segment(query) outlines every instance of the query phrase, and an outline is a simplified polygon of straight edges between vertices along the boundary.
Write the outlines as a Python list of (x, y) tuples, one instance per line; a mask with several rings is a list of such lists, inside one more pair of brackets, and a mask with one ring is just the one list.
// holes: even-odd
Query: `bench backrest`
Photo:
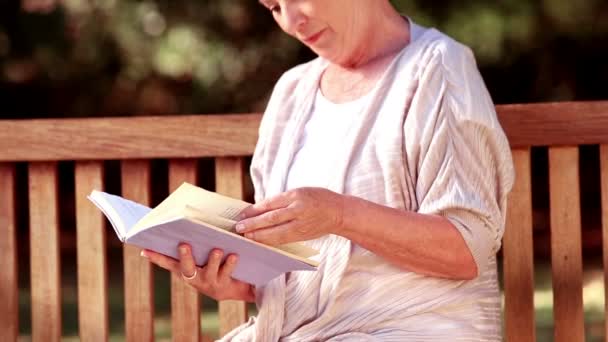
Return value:
[[(16, 341), (18, 333), (18, 293), (16, 196), (15, 173), (17, 163), (27, 163), (28, 203), (24, 204), (29, 208), (32, 335), (33, 341), (59, 341), (61, 337), (61, 295), (58, 203), (61, 191), (58, 187), (58, 161), (74, 161), (79, 332), (81, 340), (107, 340), (109, 335), (107, 251), (105, 221), (101, 214), (85, 198), (92, 188), (104, 189), (104, 160), (119, 160), (123, 196), (145, 203), (150, 203), (152, 190), (150, 160), (168, 159), (168, 192), (184, 181), (196, 182), (198, 158), (214, 158), (216, 191), (235, 197), (244, 197), (247, 157), (253, 153), (260, 118), (259, 114), (196, 116), (0, 121), (0, 271), (0, 341)], [(604, 265), (607, 265), (608, 197), (608, 102), (572, 102), (497, 106), (500, 120), (511, 142), (517, 174), (515, 189), (510, 197), (506, 232), (503, 242), (505, 314), (505, 334), (508, 341), (535, 341), (533, 244), (532, 233), (532, 198), (530, 148), (534, 146), (549, 146), (549, 171), (552, 271), (556, 341), (584, 341), (582, 286), (581, 218), (579, 184), (579, 145), (600, 145)], [(134, 247), (124, 246), (125, 292), (125, 332), (128, 341), (152, 340), (154, 336), (153, 280), (151, 267)], [(171, 286), (171, 318), (173, 339), (178, 342), (200, 338), (200, 296), (172, 275)], [(220, 305), (220, 335), (246, 320), (247, 314), (245, 303), (223, 301)]]

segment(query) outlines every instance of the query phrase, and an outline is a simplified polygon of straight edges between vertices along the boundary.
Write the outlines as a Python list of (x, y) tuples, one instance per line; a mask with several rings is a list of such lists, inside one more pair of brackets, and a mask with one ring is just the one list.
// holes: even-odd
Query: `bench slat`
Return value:
[(18, 120), (3, 120), (0, 124), (0, 161), (77, 160), (139, 159), (156, 158), (183, 158), (251, 155), (256, 143), (261, 114), (236, 114), (234, 115), (192, 115), (157, 117), (89, 118)]
[[(215, 158), (216, 192), (235, 198), (243, 199), (244, 195), (244, 162), (243, 158), (224, 157), (226, 158)], [(219, 304), (220, 326), (220, 336), (224, 335), (247, 320), (247, 308), (245, 302), (239, 301), (221, 301)]]
[[(189, 115), (167, 117), (150, 117), (18, 120), (3, 120), (0, 125), (0, 161), (78, 160), (103, 159), (178, 158), (245, 156), (252, 153), (256, 142), (261, 115), (257, 114)], [(500, 105), (496, 106), (499, 119), (513, 147), (556, 145), (603, 144), (608, 143), (608, 137), (605, 133), (608, 125), (608, 101), (579, 101), (571, 102)], [(76, 144), (78, 149), (70, 148)], [(149, 144), (153, 140), (158, 144)]]
[[(140, 256), (141, 249), (130, 245), (124, 245), (124, 269), (125, 291), (125, 328), (127, 341), (154, 341), (154, 333), (153, 276), (153, 269), (151, 263), (146, 259)], [(122, 192), (123, 197), (150, 207), (151, 198), (150, 181), (150, 161), (132, 160), (130, 161), (122, 161), (121, 166)]]
[(496, 106), (499, 119), (512, 147), (545, 146), (572, 146), (586, 144), (603, 144), (608, 143), (608, 137), (606, 133), (608, 125), (608, 101), (592, 101), (586, 102), (578, 101), (576, 102), (563, 102), (501, 105)]
[(505, 313), (505, 330), (506, 340), (520, 342), (535, 341), (534, 292), (534, 277), (532, 223), (531, 182), (530, 149), (513, 150), (513, 158), (517, 177), (513, 190), (509, 197), (506, 228), (503, 240), (504, 278)]
[[(605, 294), (608, 294), (608, 144), (600, 146), (600, 168), (601, 186), (602, 216), (603, 254), (604, 278)], [(605, 320), (605, 336), (608, 337), (608, 320)], [(608, 312), (608, 300), (605, 300), (605, 312)]]
[(551, 234), (551, 252), (553, 285), (555, 330), (554, 335), (556, 342), (584, 342), (584, 323), (582, 293), (582, 259), (579, 172), (579, 154), (578, 147), (549, 147), (550, 206)]
[[(199, 341), (200, 337), (200, 297), (198, 292), (193, 288), (184, 282), (180, 275), (171, 273), (171, 311), (172, 333), (172, 340), (177, 342), (184, 341)], [(196, 160), (171, 160), (169, 164), (169, 191), (171, 192), (178, 188), (184, 182), (188, 182), (195, 185), (197, 181), (197, 165)]]
[(17, 341), (18, 333), (18, 288), (17, 265), (16, 224), (15, 199), (15, 169), (13, 164), (4, 163), (0, 163), (0, 271), (0, 318), (0, 341)]
[(53, 161), (48, 163), (29, 163), (30, 240), (31, 270), (32, 319), (32, 341), (61, 341), (61, 297), (60, 274), (59, 237), (57, 165)]
[(77, 239), (78, 291), (79, 333), (81, 341), (106, 341), (108, 337), (108, 292), (106, 246), (105, 218), (99, 210), (87, 199), (87, 195), (94, 189), (103, 191), (103, 163), (96, 161), (91, 162), (77, 162), (75, 166), (75, 191)]

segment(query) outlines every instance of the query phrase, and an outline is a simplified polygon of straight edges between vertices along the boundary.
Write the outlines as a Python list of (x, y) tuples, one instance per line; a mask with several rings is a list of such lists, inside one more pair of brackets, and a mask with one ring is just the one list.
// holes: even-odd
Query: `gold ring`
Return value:
[(197, 267), (196, 269), (195, 267), (195, 271), (191, 276), (187, 276), (182, 273), (182, 277), (187, 280), (192, 280), (196, 278), (198, 271)]

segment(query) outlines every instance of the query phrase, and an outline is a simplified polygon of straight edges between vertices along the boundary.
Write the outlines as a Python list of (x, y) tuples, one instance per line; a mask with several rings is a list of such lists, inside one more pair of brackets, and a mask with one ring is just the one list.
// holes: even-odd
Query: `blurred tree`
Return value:
[[(3, 118), (57, 116), (83, 116), (237, 112), (262, 110), (275, 80), (289, 67), (315, 57), (312, 53), (279, 30), (268, 12), (254, 0), (173, 0), (22, 0), (0, 2), (0, 96)], [(608, 98), (608, 87), (600, 86), (608, 80), (608, 4), (600, 0), (582, 0), (578, 2), (510, 0), (491, 2), (479, 0), (449, 1), (393, 0), (394, 6), (421, 24), (438, 28), (473, 48), (491, 93), (497, 103)]]

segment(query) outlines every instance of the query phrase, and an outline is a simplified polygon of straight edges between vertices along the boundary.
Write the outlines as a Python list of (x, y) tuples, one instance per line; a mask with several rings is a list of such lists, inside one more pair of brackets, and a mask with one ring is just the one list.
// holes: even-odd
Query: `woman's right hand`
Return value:
[(221, 262), (223, 255), (223, 251), (218, 249), (212, 250), (209, 255), (207, 264), (203, 267), (197, 267), (192, 252), (191, 247), (187, 244), (179, 244), (178, 249), (180, 259), (178, 260), (150, 250), (142, 250), (142, 256), (146, 257), (153, 263), (176, 274), (180, 275), (184, 281), (202, 293), (216, 300), (241, 300), (249, 302), (255, 302), (255, 291), (252, 285), (233, 279), (231, 276), (238, 262), (238, 256), (234, 254), (229, 255), (223, 265)]

